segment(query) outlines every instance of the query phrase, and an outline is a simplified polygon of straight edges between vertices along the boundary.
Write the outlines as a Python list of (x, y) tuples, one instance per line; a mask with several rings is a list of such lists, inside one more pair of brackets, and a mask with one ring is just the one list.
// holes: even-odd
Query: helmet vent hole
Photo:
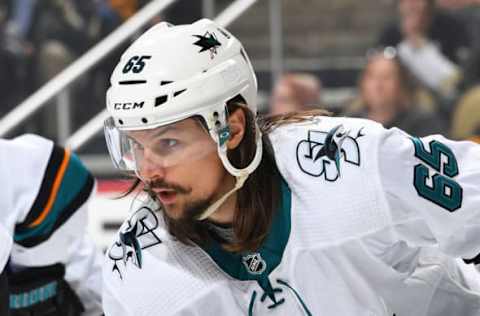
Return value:
[(142, 118), (141, 120), (144, 124), (148, 123), (148, 120), (146, 118)]
[(214, 119), (215, 118), (218, 118), (219, 116), (219, 114), (216, 110), (213, 114)]
[(155, 107), (159, 106), (165, 103), (165, 101), (166, 103), (168, 98), (167, 95), (163, 95), (158, 97), (155, 100)]
[(175, 97), (181, 94), (186, 91), (186, 89), (182, 89), (184, 90), (181, 90), (174, 92), (173, 96)]
[(119, 81), (119, 84), (122, 85), (128, 85), (141, 84), (145, 84), (148, 82), (145, 80), (127, 80), (125, 81)]
[(173, 81), (161, 81), (160, 84), (161, 86), (171, 84), (169, 83), (173, 83)]

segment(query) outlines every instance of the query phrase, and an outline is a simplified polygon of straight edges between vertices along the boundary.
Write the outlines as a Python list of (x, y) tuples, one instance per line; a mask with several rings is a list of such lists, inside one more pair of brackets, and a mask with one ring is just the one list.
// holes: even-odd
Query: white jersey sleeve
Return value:
[[(8, 260), (13, 269), (44, 266), (62, 262), (65, 266), (65, 278), (80, 298), (86, 310), (85, 315), (101, 315), (101, 254), (86, 234), (88, 208), (88, 201), (95, 189), (95, 180), (74, 153), (55, 145), (51, 141), (35, 135), (24, 135), (11, 140), (0, 140), (0, 167), (2, 188), (6, 188), (0, 194), (0, 231), (3, 230), (12, 244), (8, 252), (0, 249), (0, 264)], [(3, 263), (1, 269), (5, 268)]]
[(0, 273), (4, 268), (8, 260), (12, 245), (12, 240), (11, 236), (7, 231), (4, 226), (0, 222)]
[(480, 251), (480, 146), (471, 142), (455, 142), (438, 135), (421, 138), (412, 137), (398, 129), (394, 128), (384, 132), (379, 143), (378, 159), (380, 178), (396, 231), (400, 238), (416, 246), (438, 246), (445, 253), (453, 257), (474, 258)]

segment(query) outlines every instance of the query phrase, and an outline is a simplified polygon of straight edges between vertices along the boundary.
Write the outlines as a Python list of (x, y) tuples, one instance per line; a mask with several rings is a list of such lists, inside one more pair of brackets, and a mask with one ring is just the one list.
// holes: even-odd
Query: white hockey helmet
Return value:
[(204, 120), (211, 136), (217, 144), (218, 153), (227, 171), (237, 178), (237, 189), (242, 186), (249, 174), (255, 170), (261, 160), (262, 150), (260, 129), (256, 128), (256, 155), (249, 165), (242, 169), (235, 168), (229, 161), (226, 154), (226, 142), (230, 136), (227, 120), (226, 102), (239, 95), (245, 100), (249, 109), (256, 115), (257, 81), (248, 57), (240, 42), (230, 33), (209, 19), (202, 19), (192, 24), (175, 26), (162, 22), (152, 27), (139, 38), (125, 51), (111, 76), (111, 85), (106, 94), (107, 110), (111, 116), (105, 121), (105, 133), (110, 154), (115, 165), (122, 169), (136, 172), (136, 164), (132, 155), (126, 131), (153, 129), (180, 121), (193, 116), (201, 116)]

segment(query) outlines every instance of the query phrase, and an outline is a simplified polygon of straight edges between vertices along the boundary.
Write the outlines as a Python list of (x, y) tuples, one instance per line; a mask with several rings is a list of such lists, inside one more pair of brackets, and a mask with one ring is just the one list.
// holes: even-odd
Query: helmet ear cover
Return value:
[(213, 118), (217, 117), (219, 119), (215, 122), (215, 126), (214, 130), (210, 129), (204, 117), (200, 115), (193, 116), (192, 118), (196, 120), (199, 124), (206, 132), (210, 134), (220, 147), (225, 146), (231, 135), (229, 126), (228, 121), (228, 110), (225, 106), (225, 120), (220, 120), (220, 117), (213, 112)]

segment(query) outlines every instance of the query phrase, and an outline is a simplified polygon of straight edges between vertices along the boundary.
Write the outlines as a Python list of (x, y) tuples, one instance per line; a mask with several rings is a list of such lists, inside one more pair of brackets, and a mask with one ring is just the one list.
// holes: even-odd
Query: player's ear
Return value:
[(246, 117), (244, 112), (242, 108), (238, 108), (229, 114), (228, 121), (229, 126), (230, 130), (230, 137), (227, 143), (227, 149), (231, 150), (237, 148), (243, 138), (245, 133)]

